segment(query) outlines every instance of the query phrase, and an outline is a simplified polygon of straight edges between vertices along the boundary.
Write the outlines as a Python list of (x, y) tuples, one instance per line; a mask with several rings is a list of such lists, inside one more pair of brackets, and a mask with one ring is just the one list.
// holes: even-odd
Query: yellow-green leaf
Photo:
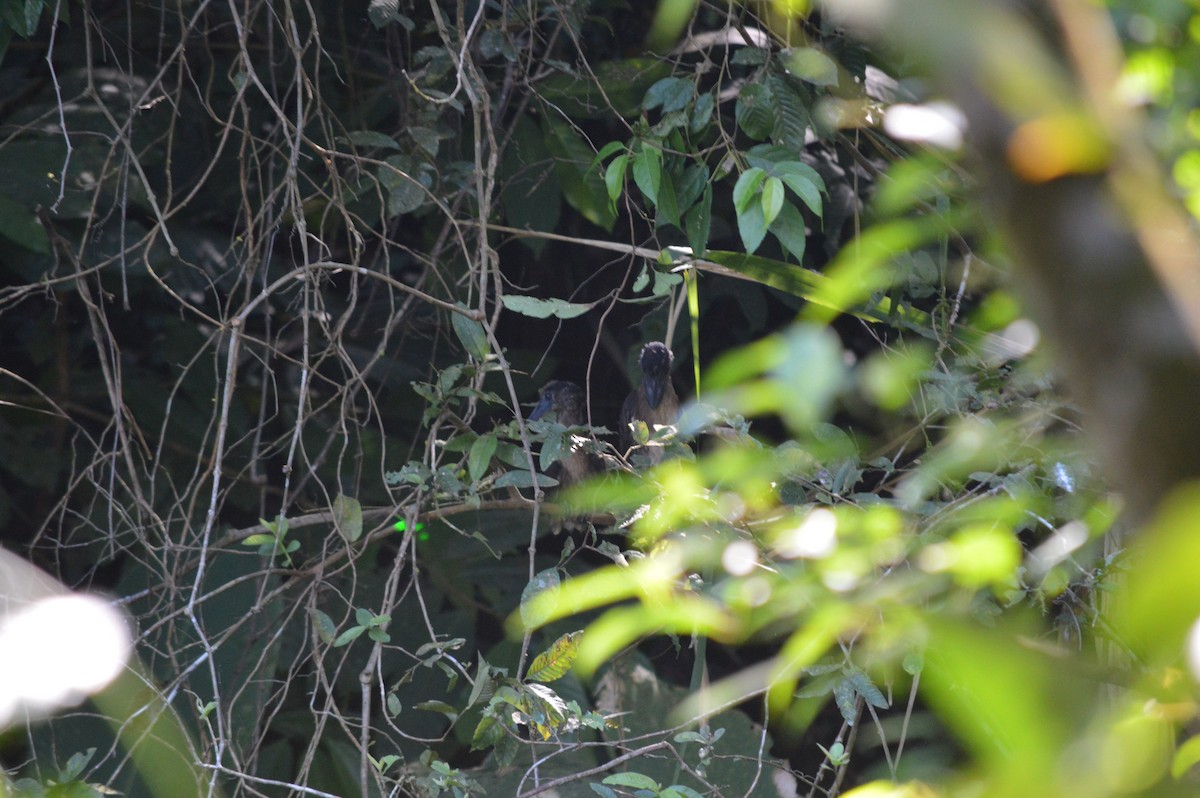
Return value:
[(539, 682), (550, 682), (562, 677), (569, 669), (572, 663), (578, 654), (579, 642), (582, 637), (582, 630), (560, 636), (546, 651), (539, 654), (532, 662), (526, 675), (527, 680)]

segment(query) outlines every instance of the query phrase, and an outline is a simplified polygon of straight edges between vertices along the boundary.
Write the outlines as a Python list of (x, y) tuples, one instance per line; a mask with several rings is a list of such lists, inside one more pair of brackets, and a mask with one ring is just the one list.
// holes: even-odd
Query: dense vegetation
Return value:
[[(113, 595), (137, 625), (137, 668), (93, 702), (0, 736), (3, 766), (29, 794), (92, 794), (97, 784), (131, 795), (775, 796), (865, 794), (1101, 795), (1186, 792), (1195, 761), (1195, 677), (1185, 673), (1183, 640), (1200, 610), (1194, 578), (1196, 494), (1177, 488), (1200, 474), (1200, 430), (1190, 416), (1200, 384), (1200, 305), (1193, 286), (1200, 130), (1194, 109), (1200, 16), (1176, 3), (1123, 2), (1103, 11), (1066, 1), (1016, 12), (1005, 4), (917, 2), (856, 16), (861, 4), (530, 2), (88, 3), (0, 0), (0, 521), (6, 545), (73, 587)], [(640, 448), (618, 448), (619, 407), (638, 382), (637, 352), (654, 339), (671, 345), (684, 412), (675, 427), (635, 429)], [(971, 153), (913, 142), (884, 114), (948, 96), (965, 112)], [(540, 386), (559, 378), (584, 387), (588, 424), (528, 418)], [(552, 475), (574, 446), (597, 456), (606, 474), (587, 484), (559, 487)]]

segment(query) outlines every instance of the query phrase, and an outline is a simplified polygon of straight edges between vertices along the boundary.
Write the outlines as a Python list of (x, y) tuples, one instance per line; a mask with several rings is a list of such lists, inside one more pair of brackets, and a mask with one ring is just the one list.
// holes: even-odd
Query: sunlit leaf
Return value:
[(813, 48), (803, 47), (791, 50), (787, 57), (789, 71), (802, 79), (820, 86), (832, 86), (838, 84), (838, 68), (834, 61), (826, 54)]
[(562, 635), (545, 651), (537, 655), (530, 665), (526, 674), (526, 679), (538, 682), (550, 682), (562, 677), (569, 670), (572, 663), (578, 654), (579, 642), (584, 632), (579, 631)]
[(758, 191), (766, 177), (766, 171), (758, 167), (753, 167), (743, 172), (736, 182), (733, 191), (733, 200), (735, 209), (739, 215), (747, 210), (755, 199)]
[(769, 227), (779, 215), (784, 203), (784, 193), (782, 181), (776, 177), (769, 177), (763, 182), (761, 200), (761, 207), (765, 223)]

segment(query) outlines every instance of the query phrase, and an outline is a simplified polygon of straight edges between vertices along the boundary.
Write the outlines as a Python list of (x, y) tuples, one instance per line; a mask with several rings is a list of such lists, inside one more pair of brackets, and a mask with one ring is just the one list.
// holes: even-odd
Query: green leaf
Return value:
[(661, 182), (661, 150), (644, 142), (634, 157), (633, 172), (635, 182), (647, 200), (652, 206), (657, 204), (659, 187)]
[(655, 780), (643, 774), (635, 772), (628, 772), (610, 775), (603, 780), (603, 783), (607, 785), (622, 786), (638, 789), (646, 789), (658, 792), (659, 786)]
[(598, 171), (588, 168), (594, 158), (594, 154), (587, 142), (567, 123), (556, 118), (547, 116), (543, 124), (545, 145), (553, 159), (554, 167), (562, 192), (568, 203), (593, 223), (607, 230), (611, 230), (616, 218), (603, 177)]
[(680, 210), (685, 211), (691, 208), (700, 198), (708, 183), (710, 174), (706, 165), (701, 162), (688, 166), (678, 178), (674, 179), (677, 203)]
[(411, 126), (406, 129), (406, 131), (418, 145), (423, 150), (432, 157), (436, 157), (439, 149), (439, 137), (436, 131), (430, 128), (421, 126)]
[(824, 188), (823, 182), (818, 174), (805, 164), (798, 162), (791, 162), (784, 164), (777, 164), (776, 169), (779, 173), (779, 179), (808, 206), (811, 211), (819, 217), (822, 216), (822, 207), (821, 192)]
[(870, 678), (865, 672), (856, 669), (849, 674), (849, 678), (855, 689), (869, 704), (877, 708), (887, 709), (890, 705), (883, 693), (874, 685)]
[(26, 30), (23, 35), (27, 38), (33, 37), (36, 33), (42, 11), (45, 4), (45, 0), (25, 0), (24, 6)]
[(712, 187), (711, 184), (706, 184), (700, 199), (684, 216), (684, 225), (689, 245), (694, 256), (701, 257), (706, 254), (711, 225)]
[(664, 171), (661, 175), (661, 181), (659, 186), (656, 219), (656, 229), (666, 225), (671, 225), (677, 228), (681, 227), (679, 209), (674, 184), (670, 172)]
[(546, 651), (537, 655), (531, 663), (526, 674), (526, 680), (538, 682), (549, 682), (560, 678), (567, 673), (572, 663), (578, 654), (579, 644), (583, 634), (582, 630), (560, 636)]
[(366, 130), (348, 132), (343, 139), (356, 146), (365, 147), (400, 149), (400, 145), (391, 137), (381, 132)]
[(836, 704), (846, 723), (852, 726), (856, 719), (856, 701), (857, 693), (851, 681), (847, 678), (843, 678), (835, 686), (833, 691)]
[(753, 203), (746, 211), (738, 214), (737, 219), (739, 234), (747, 254), (753, 254), (761, 244), (767, 232), (767, 228), (761, 203)]
[(620, 117), (631, 117), (637, 115), (648, 88), (670, 72), (671, 66), (664, 59), (646, 57), (600, 62), (595, 69), (595, 77), (566, 70), (539, 83), (538, 95), (547, 106), (572, 119), (610, 119), (614, 109)]
[(332, 505), (332, 510), (335, 528), (344, 539), (351, 543), (355, 542), (361, 537), (363, 529), (363, 514), (360, 502), (356, 499), (339, 494), (335, 499)]
[(531, 609), (530, 605), (536, 597), (545, 592), (558, 589), (561, 583), (558, 568), (550, 568), (538, 572), (527, 584), (523, 590), (520, 601), (520, 612), (522, 620), (528, 629), (540, 625), (541, 619), (535, 615)]
[(559, 460), (564, 454), (569, 453), (569, 448), (564, 446), (564, 435), (560, 434), (548, 434), (543, 442), (539, 455), (539, 467), (544, 472), (548, 470), (550, 466)]
[(642, 103), (642, 110), (651, 110), (660, 106), (663, 114), (683, 109), (692, 98), (694, 91), (694, 85), (691, 80), (678, 77), (668, 77), (660, 80), (649, 88)]
[(605, 183), (610, 201), (615, 205), (621, 194), (624, 183), (625, 175), (629, 158), (628, 154), (623, 153), (611, 161), (605, 171)]
[(48, 254), (50, 249), (46, 231), (38, 221), (36, 215), (28, 207), (0, 192), (0, 234), (28, 249), (43, 254)]
[(487, 60), (502, 56), (510, 61), (516, 61), (516, 52), (504, 30), (490, 28), (483, 31), (479, 39), (480, 54)]
[(915, 676), (922, 672), (924, 665), (924, 657), (918, 653), (910, 653), (903, 658), (902, 663), (903, 670), (910, 675)]
[(478, 437), (471, 447), (468, 457), (468, 471), (473, 481), (479, 481), (486, 473), (498, 445), (498, 440), (494, 434), (490, 433)]
[(781, 208), (779, 215), (769, 227), (770, 232), (776, 237), (787, 252), (795, 258), (797, 262), (802, 263), (807, 241), (806, 225), (802, 216), (795, 206), (790, 203), (784, 203)]
[(834, 86), (838, 84), (838, 69), (836, 63), (826, 54), (813, 48), (804, 47), (792, 50), (787, 57), (789, 71), (801, 79), (819, 86)]
[(360, 636), (366, 631), (366, 627), (362, 626), (353, 626), (346, 630), (334, 640), (333, 647), (342, 647), (348, 644)]
[[(509, 225), (516, 228), (551, 232), (557, 226), (561, 213), (562, 195), (552, 157), (545, 144), (542, 130), (527, 116), (522, 116), (517, 122), (509, 144), (504, 149), (498, 174), (505, 217)], [(546, 240), (533, 237), (522, 237), (517, 240), (536, 254), (540, 254), (547, 244)]]
[(97, 748), (91, 747), (85, 752), (77, 752), (71, 756), (66, 764), (59, 774), (59, 782), (68, 782), (77, 778), (83, 771), (95, 754)]
[(382, 185), (388, 189), (387, 212), (390, 217), (412, 212), (418, 208), (426, 201), (426, 192), (416, 174), (416, 165), (412, 158), (406, 155), (393, 155), (384, 160), (385, 165), (378, 166), (378, 177)]
[(477, 725), (472, 737), (471, 750), (482, 750), (494, 746), (505, 737), (504, 728), (496, 715), (485, 713)]
[(372, 23), (377, 29), (385, 26), (399, 15), (399, 0), (371, 0), (368, 7), (368, 15)]
[(535, 483), (539, 486), (545, 488), (557, 485), (558, 481), (543, 474), (535, 475), (526, 470), (515, 470), (506, 472), (496, 479), (492, 486), (496, 488), (512, 487), (517, 488), (526, 488), (533, 487)]
[(310, 612), (314, 627), (320, 639), (327, 644), (334, 641), (336, 634), (336, 627), (329, 615), (318, 609), (312, 609)]
[[(479, 361), (485, 360), (490, 350), (485, 331), (481, 323), (460, 313), (452, 312), (451, 317), (453, 329), (468, 354)], [(458, 303), (458, 307), (466, 308), (464, 304)]]
[(711, 119), (715, 108), (714, 95), (710, 92), (705, 92), (698, 97), (693, 107), (689, 123), (689, 130), (693, 135), (701, 132)]
[(779, 215), (784, 202), (784, 189), (782, 181), (777, 177), (769, 177), (764, 181), (762, 190), (761, 203), (765, 224), (769, 227)]
[(770, 138), (775, 126), (775, 111), (773, 94), (765, 84), (751, 84), (744, 87), (739, 94), (735, 109), (735, 116), (738, 126), (750, 138), (758, 140), (766, 140)]
[(769, 55), (769, 51), (765, 49), (757, 47), (741, 47), (733, 55), (730, 62), (735, 65), (760, 66), (767, 62)]
[(1171, 767), (1171, 774), (1177, 780), (1181, 779), (1193, 766), (1200, 762), (1200, 734), (1190, 738), (1178, 746)]
[(752, 167), (741, 174), (736, 182), (732, 195), (735, 209), (739, 215), (746, 212), (755, 198), (756, 194), (766, 177), (766, 172), (762, 168)]
[(625, 145), (622, 141), (614, 140), (603, 146), (596, 154), (588, 169), (593, 170), (601, 163), (610, 156), (625, 149)]
[(791, 159), (804, 149), (810, 121), (807, 108), (811, 101), (806, 96), (807, 88), (797, 80), (785, 74), (770, 74), (766, 81), (772, 93), (775, 111), (775, 125), (772, 132), (772, 140), (787, 150)]
[(423, 710), (436, 712), (445, 715), (452, 723), (456, 721), (459, 715), (457, 709), (443, 701), (435, 700), (427, 700), (414, 705), (414, 708)]
[(666, 788), (660, 793), (659, 798), (705, 798), (701, 794), (691, 787), (677, 784), (678, 785), (672, 785)]
[(553, 317), (565, 319), (574, 318), (588, 312), (591, 308), (590, 304), (573, 303), (555, 298), (544, 299), (522, 295), (507, 294), (502, 297), (502, 302), (506, 309), (533, 318), (544, 318)]

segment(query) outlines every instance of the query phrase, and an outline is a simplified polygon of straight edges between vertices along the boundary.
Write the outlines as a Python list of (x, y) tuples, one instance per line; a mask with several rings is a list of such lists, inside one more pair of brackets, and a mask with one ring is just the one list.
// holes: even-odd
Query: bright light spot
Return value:
[(1018, 318), (998, 333), (987, 337), (986, 342), (989, 359), (996, 363), (1022, 358), (1032, 352), (1040, 341), (1040, 330), (1032, 320), (1025, 318)]
[(722, 564), (726, 571), (734, 576), (745, 576), (755, 569), (758, 563), (758, 555), (756, 547), (748, 541), (740, 540), (729, 544), (722, 553)]
[(15, 718), (48, 713), (58, 707), (76, 704), (89, 694), (100, 690), (119, 674), (130, 654), (132, 643), (128, 626), (120, 613), (104, 601), (84, 595), (62, 595), (34, 602), (12, 613), (0, 623), (0, 729)]
[(957, 560), (953, 548), (945, 542), (925, 547), (918, 555), (918, 564), (925, 571), (931, 573), (938, 573), (951, 569)]
[(792, 558), (823, 558), (832, 553), (836, 546), (837, 518), (833, 512), (824, 508), (818, 508), (809, 513), (799, 525), (783, 534), (776, 543), (777, 550), (781, 556)]
[(1197, 620), (1193, 625), (1189, 633), (1186, 644), (1187, 648), (1186, 654), (1188, 663), (1194, 680), (1200, 681), (1200, 620)]
[(1065, 464), (1061, 462), (1055, 462), (1053, 470), (1055, 484), (1061, 489), (1068, 493), (1075, 493), (1075, 480)]
[(743, 586), (744, 595), (747, 602), (751, 607), (759, 607), (764, 605), (770, 600), (773, 591), (769, 581), (759, 576), (754, 576), (744, 581)]
[(1051, 537), (1036, 548), (1030, 555), (1030, 568), (1036, 573), (1044, 573), (1065, 559), (1088, 540), (1089, 535), (1087, 526), (1082, 521), (1072, 520), (1056, 530)]
[(832, 591), (842, 593), (847, 592), (855, 588), (859, 583), (859, 576), (851, 571), (845, 570), (841, 571), (831, 571), (822, 575), (822, 580), (827, 587)]
[(965, 115), (955, 106), (940, 101), (923, 105), (897, 104), (887, 108), (884, 119), (884, 129), (892, 136), (898, 139), (919, 142), (955, 151), (962, 146), (966, 120)]

